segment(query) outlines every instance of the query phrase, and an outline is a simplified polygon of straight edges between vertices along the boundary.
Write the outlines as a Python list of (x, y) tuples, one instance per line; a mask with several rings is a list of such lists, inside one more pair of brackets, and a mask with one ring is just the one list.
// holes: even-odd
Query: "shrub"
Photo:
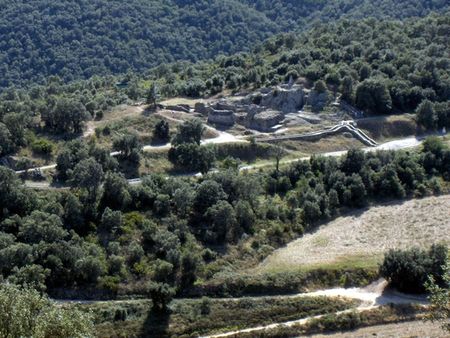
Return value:
[(51, 155), (51, 154), (54, 150), (54, 145), (51, 141), (41, 138), (38, 139), (32, 142), (31, 147), (33, 152), (44, 155)]
[(2, 307), (2, 311), (0, 311), (0, 337), (53, 337), (57, 338), (68, 337), (93, 337), (93, 326), (89, 316), (75, 309), (56, 305), (47, 298), (41, 295), (36, 290), (25, 288), (21, 288), (11, 285), (0, 285), (0, 303)]
[(153, 133), (154, 138), (158, 140), (165, 141), (169, 140), (169, 125), (167, 121), (163, 120), (160, 120), (155, 126)]
[(196, 143), (188, 143), (173, 147), (169, 151), (168, 158), (177, 168), (192, 171), (199, 171), (205, 174), (211, 169), (214, 164), (216, 158), (215, 151), (215, 147), (197, 145)]
[(426, 291), (424, 285), (427, 280), (428, 276), (432, 276), (436, 281), (438, 285), (442, 285), (444, 272), (442, 267), (446, 264), (448, 248), (444, 245), (433, 245), (429, 251), (414, 248), (409, 250), (390, 250), (385, 256), (383, 263), (380, 268), (380, 275), (387, 279), (392, 286), (396, 287), (399, 291), (411, 293), (422, 293)]

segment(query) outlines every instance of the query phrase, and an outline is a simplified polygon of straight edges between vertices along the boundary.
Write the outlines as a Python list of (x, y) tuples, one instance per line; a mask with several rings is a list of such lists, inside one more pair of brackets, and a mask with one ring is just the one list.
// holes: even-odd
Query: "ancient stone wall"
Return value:
[(213, 109), (209, 112), (208, 119), (208, 123), (213, 124), (227, 126), (231, 126), (235, 124), (236, 120), (235, 116), (233, 111), (229, 110), (217, 110)]

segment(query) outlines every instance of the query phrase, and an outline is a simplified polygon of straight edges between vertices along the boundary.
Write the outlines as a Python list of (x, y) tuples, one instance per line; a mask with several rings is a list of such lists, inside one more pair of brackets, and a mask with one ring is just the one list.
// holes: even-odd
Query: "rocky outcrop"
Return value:
[(189, 113), (190, 111), (190, 107), (187, 105), (179, 104), (181, 105), (168, 105), (164, 107), (167, 110), (177, 111), (182, 112)]
[(296, 112), (302, 109), (305, 103), (305, 93), (302, 87), (298, 86), (294, 86), (291, 88), (287, 88), (277, 87), (275, 88), (267, 94), (261, 94), (261, 99), (259, 105), (276, 110), (278, 110), (284, 113)]
[(202, 102), (199, 102), (195, 104), (194, 111), (206, 116), (208, 116), (211, 111), (212, 111), (212, 107), (209, 106)]
[(312, 90), (309, 94), (307, 98), (306, 103), (307, 105), (311, 106), (311, 110), (314, 112), (319, 112), (323, 110), (325, 106), (327, 106), (331, 101), (331, 96), (328, 91), (322, 92), (317, 92), (316, 90)]
[(237, 109), (236, 105), (229, 103), (224, 100), (217, 102), (213, 107), (214, 109), (219, 110), (229, 110), (234, 112), (235, 113)]
[(233, 111), (229, 110), (219, 110), (211, 109), (208, 116), (208, 123), (217, 125), (226, 126), (232, 126), (235, 124), (236, 120), (235, 116)]
[(200, 102), (195, 105), (195, 112), (208, 117), (208, 122), (216, 125), (231, 126), (237, 123), (241, 124), (251, 129), (266, 132), (274, 131), (273, 127), (279, 124), (284, 120), (286, 114), (295, 113), (302, 109), (306, 102), (306, 96), (303, 87), (297, 85), (291, 84), (272, 88), (263, 88), (256, 92), (234, 101), (225, 100), (223, 99), (212, 104)]
[(272, 110), (266, 110), (259, 112), (256, 110), (249, 112), (247, 119), (247, 127), (253, 129), (264, 132), (272, 131), (272, 128), (280, 123), (284, 119), (284, 115), (281, 112)]

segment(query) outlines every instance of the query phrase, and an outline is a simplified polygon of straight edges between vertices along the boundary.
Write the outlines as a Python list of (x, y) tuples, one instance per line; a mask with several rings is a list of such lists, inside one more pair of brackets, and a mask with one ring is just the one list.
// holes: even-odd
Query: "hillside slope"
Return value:
[(124, 2), (119, 0), (83, 0), (75, 1), (63, 0), (55, 2), (47, 0), (19, 1), (0, 0), (0, 33), (2, 37), (0, 44), (0, 87), (40, 81), (50, 75), (58, 75), (67, 81), (99, 75), (124, 73), (130, 70), (142, 72), (152, 66), (176, 60), (194, 61), (213, 57), (221, 53), (231, 53), (249, 50), (271, 35), (279, 32), (303, 29), (315, 22), (335, 20), (343, 16), (350, 18), (371, 16), (400, 18), (426, 15), (432, 10), (442, 10), (448, 7), (447, 1), (366, 1), (345, 0), (335, 1), (307, 1), (227, 0), (198, 1), (184, 0), (133, 0)]
[(161, 94), (166, 96), (183, 95), (197, 97), (219, 93), (225, 88), (235, 92), (285, 83), (291, 78), (311, 88), (318, 80), (323, 80), (318, 89), (323, 92), (326, 84), (331, 95), (342, 94), (342, 99), (364, 111), (376, 114), (386, 114), (394, 112), (414, 112), (425, 99), (438, 104), (433, 109), (436, 116), (424, 110), (419, 122), (429, 128), (450, 126), (450, 120), (447, 116), (450, 93), (449, 54), (450, 15), (444, 13), (441, 15), (433, 14), (421, 19), (409, 19), (404, 21), (367, 19), (361, 20), (340, 20), (336, 22), (320, 25), (304, 33), (294, 34), (281, 34), (268, 39), (253, 53), (243, 53), (227, 57), (219, 57), (212, 62), (158, 67), (149, 72), (147, 80), (157, 82)]
[(436, 197), (430, 197), (422, 199), (376, 206), (366, 210), (341, 217), (319, 228), (316, 232), (308, 234), (273, 253), (259, 266), (258, 270), (267, 271), (289, 270), (326, 264), (342, 263), (355, 260), (366, 260), (370, 263), (374, 260), (379, 260), (388, 249), (403, 249), (415, 246), (426, 247), (441, 241), (450, 243), (450, 235), (448, 231), (450, 225), (449, 213), (450, 207), (450, 195)]

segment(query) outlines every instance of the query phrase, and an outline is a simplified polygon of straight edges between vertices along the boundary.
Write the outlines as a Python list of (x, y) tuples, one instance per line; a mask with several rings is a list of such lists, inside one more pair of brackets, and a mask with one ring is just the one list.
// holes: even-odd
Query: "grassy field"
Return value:
[(192, 107), (193, 108), (197, 102), (207, 102), (210, 100), (206, 99), (197, 99), (180, 97), (176, 97), (174, 98), (168, 99), (164, 101), (160, 102), (160, 104), (165, 105), (179, 105), (183, 104), (184, 105), (188, 105)]
[[(295, 324), (291, 326), (280, 326), (262, 331), (258, 331), (257, 337), (262, 338), (308, 337), (315, 337), (323, 333), (320, 337), (333, 337), (334, 333), (338, 333), (337, 337), (371, 337), (375, 335), (371, 334), (362, 334), (356, 335), (354, 330), (375, 325), (390, 325), (405, 322), (410, 323), (424, 318), (424, 308), (416, 305), (387, 305), (380, 307), (358, 311), (353, 311), (336, 314), (326, 315), (322, 317), (311, 320), (304, 324)], [(428, 335), (434, 332), (442, 332), (435, 329), (424, 335), (411, 335), (407, 336), (401, 335), (399, 331), (393, 331), (397, 334), (391, 335), (386, 335), (380, 334), (379, 337), (446, 337), (445, 335)], [(251, 338), (255, 337), (255, 332), (238, 334), (238, 338)], [(365, 328), (365, 333), (370, 332), (374, 332), (373, 329)]]
[[(105, 121), (101, 124), (97, 124), (96, 131), (97, 143), (108, 146), (112, 144), (113, 139), (117, 136), (132, 132), (136, 132), (139, 136), (143, 144), (147, 145), (153, 143), (153, 132), (155, 125), (164, 118), (152, 114), (148, 116), (140, 114), (135, 116), (126, 116), (121, 119), (116, 119)], [(172, 121), (168, 121), (171, 135), (174, 135), (178, 124)]]
[(264, 297), (230, 300), (215, 300), (206, 298), (193, 300), (174, 300), (170, 306), (170, 312), (163, 314), (154, 313), (150, 310), (151, 306), (150, 302), (145, 300), (113, 303), (109, 302), (90, 304), (76, 305), (92, 312), (96, 323), (97, 335), (103, 337), (196, 337), (200, 335), (234, 330), (254, 326), (299, 319), (321, 314), (326, 314), (356, 307), (360, 302), (341, 298), (319, 297), (296, 297), (284, 299), (273, 297)]
[(304, 236), (281, 249), (277, 250), (261, 263), (255, 270), (260, 273), (268, 273), (325, 267), (374, 267), (381, 261), (384, 252), (391, 248), (407, 248), (414, 245), (424, 247), (440, 241), (450, 243), (450, 220), (449, 216), (450, 204), (450, 195), (431, 197), (381, 205), (351, 213), (322, 226), (313, 233)]
[(277, 144), (291, 151), (300, 152), (306, 154), (315, 154), (322, 153), (345, 150), (348, 150), (352, 148), (361, 148), (366, 146), (354, 138), (350, 138), (341, 134), (339, 135), (325, 137), (320, 140), (316, 141), (303, 141), (295, 140), (283, 141)]
[(413, 115), (407, 114), (403, 114), (401, 115), (396, 115), (381, 117), (372, 117), (358, 120), (357, 123), (358, 127), (367, 132), (373, 138), (378, 141), (386, 141), (390, 139), (404, 137), (414, 135), (420, 132)]
[(173, 167), (172, 163), (168, 159), (167, 150), (160, 150), (162, 151), (143, 152), (141, 159), (139, 171), (139, 176), (143, 176), (154, 173), (165, 174), (169, 173), (173, 171)]
[[(392, 337), (403, 338), (420, 337), (437, 338), (448, 337), (448, 335), (436, 324), (430, 322), (418, 321), (407, 321), (409, 322), (396, 323), (392, 324), (378, 325), (362, 328), (356, 330), (331, 334), (329, 333), (326, 334), (312, 335), (316, 338), (350, 338), (373, 337)], [(313, 337), (308, 335), (307, 337)]]

